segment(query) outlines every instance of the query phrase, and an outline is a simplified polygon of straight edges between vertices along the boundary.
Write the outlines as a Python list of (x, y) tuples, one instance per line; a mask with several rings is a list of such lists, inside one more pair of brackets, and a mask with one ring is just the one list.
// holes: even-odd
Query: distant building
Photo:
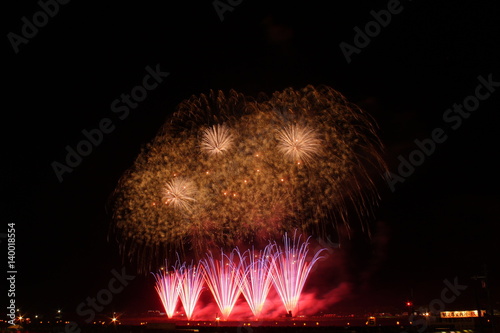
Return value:
[(459, 311), (442, 311), (436, 319), (435, 324), (439, 325), (440, 324), (448, 326), (448, 325), (452, 325), (454, 329), (460, 330), (465, 329), (469, 329), (478, 328), (480, 322), (487, 327), (492, 325), (491, 320), (499, 320), (494, 318), (484, 318), (489, 315), (487, 315), (485, 310), (481, 310), (480, 315), (478, 310), (461, 310)]

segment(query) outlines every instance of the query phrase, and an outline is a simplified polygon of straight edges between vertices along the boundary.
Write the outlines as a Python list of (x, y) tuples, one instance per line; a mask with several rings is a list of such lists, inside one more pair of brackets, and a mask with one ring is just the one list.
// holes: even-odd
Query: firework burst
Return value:
[(319, 153), (321, 142), (318, 138), (316, 132), (310, 128), (298, 126), (299, 125), (290, 125), (278, 132), (279, 138), (279, 142), (278, 149), (290, 160), (297, 163), (310, 163)]
[(175, 178), (167, 183), (165, 189), (163, 199), (165, 204), (170, 205), (177, 209), (190, 210), (192, 205), (196, 200), (192, 197), (195, 191), (193, 184), (188, 180), (178, 177), (180, 178)]
[(152, 142), (142, 151), (132, 166), (121, 178), (113, 196), (113, 230), (120, 244), (122, 255), (137, 259), (139, 271), (149, 271), (177, 251), (193, 251), (200, 258), (208, 249), (240, 245), (236, 242), (260, 242), (282, 236), (283, 231), (298, 228), (303, 232), (320, 235), (329, 225), (348, 232), (356, 216), (364, 229), (379, 199), (374, 180), (375, 175), (382, 181), (386, 168), (381, 156), (381, 143), (377, 136), (372, 119), (332, 88), (308, 86), (299, 90), (289, 88), (256, 100), (233, 91), (226, 95), (221, 92), (212, 92), (208, 95), (195, 96), (181, 103)]
[(206, 153), (210, 155), (216, 155), (221, 154), (227, 151), (232, 147), (233, 137), (228, 127), (223, 124), (218, 124), (204, 130), (203, 133), (201, 145), (201, 150)]

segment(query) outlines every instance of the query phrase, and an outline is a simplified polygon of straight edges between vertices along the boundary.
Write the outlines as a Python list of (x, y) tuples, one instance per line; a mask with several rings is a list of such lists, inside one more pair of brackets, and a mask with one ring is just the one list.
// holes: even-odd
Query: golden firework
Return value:
[(182, 248), (203, 253), (212, 245), (232, 245), (263, 239), (270, 239), (296, 227), (304, 231), (322, 230), (323, 226), (330, 223), (350, 229), (350, 221), (347, 217), (351, 211), (365, 222), (379, 198), (372, 178), (385, 172), (386, 168), (381, 156), (382, 145), (376, 133), (374, 122), (370, 117), (332, 88), (308, 86), (299, 90), (288, 88), (269, 97), (249, 98), (232, 90), (226, 95), (220, 91), (193, 97), (181, 103), (152, 142), (140, 153), (133, 165), (121, 178), (113, 196), (114, 230), (122, 246), (123, 253), (151, 265), (163, 261), (170, 251)]

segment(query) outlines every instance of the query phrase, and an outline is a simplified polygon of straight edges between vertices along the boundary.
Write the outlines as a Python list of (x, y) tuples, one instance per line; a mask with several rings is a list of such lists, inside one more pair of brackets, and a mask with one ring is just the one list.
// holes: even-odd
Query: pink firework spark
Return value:
[(263, 307), (270, 290), (272, 283), (271, 265), (273, 253), (271, 253), (271, 249), (274, 245), (270, 244), (257, 253), (254, 248), (247, 250), (242, 256), (238, 250), (237, 251), (240, 256), (240, 262), (242, 262), (244, 267), (244, 273), (241, 285), (241, 290), (250, 308), (256, 319), (260, 317)]
[(183, 264), (177, 271), (178, 278), (179, 282), (179, 293), (180, 299), (185, 311), (187, 319), (191, 320), (196, 303), (197, 303), (202, 291), (203, 291), (204, 279), (200, 266), (197, 266), (192, 263), (189, 265)]
[(206, 253), (207, 258), (200, 260), (200, 263), (203, 268), (206, 282), (213, 295), (216, 302), (221, 312), (223, 320), (227, 320), (241, 292), (241, 281), (243, 276), (242, 265), (241, 261), (235, 262), (234, 257), (235, 250), (231, 251), (230, 255), (226, 255), (221, 249), (221, 256), (220, 260), (214, 259), (212, 253)]
[(309, 248), (309, 241), (310, 237), (301, 243), (301, 235), (296, 238), (296, 230), (292, 241), (288, 236), (286, 232), (283, 238), (284, 250), (274, 242), (275, 246), (271, 248), (272, 255), (271, 268), (272, 276), (275, 288), (279, 295), (288, 313), (294, 312), (296, 308), (305, 283), (310, 272), (315, 263), (321, 258), (319, 254), (326, 249), (321, 249), (316, 252), (310, 262), (306, 261)]
[(179, 281), (177, 271), (178, 265), (178, 261), (173, 268), (173, 272), (168, 270), (168, 264), (166, 260), (165, 268), (161, 270), (157, 273), (152, 273), (154, 276), (156, 281), (155, 288), (157, 293), (160, 298), (168, 318), (171, 318), (174, 314), (177, 306), (179, 294)]

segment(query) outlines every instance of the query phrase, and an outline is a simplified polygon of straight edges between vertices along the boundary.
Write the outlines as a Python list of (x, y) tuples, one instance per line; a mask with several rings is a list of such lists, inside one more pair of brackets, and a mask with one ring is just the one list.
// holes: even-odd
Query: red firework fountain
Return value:
[(280, 297), (288, 314), (293, 313), (296, 309), (306, 281), (313, 267), (321, 257), (320, 253), (325, 249), (318, 250), (310, 261), (306, 261), (309, 250), (309, 237), (304, 241), (295, 232), (292, 240), (285, 232), (282, 247), (275, 242), (269, 244), (262, 250), (258, 252), (253, 248), (242, 253), (236, 248), (226, 255), (221, 249), (220, 259), (215, 259), (211, 253), (207, 253), (206, 258), (201, 259), (198, 266), (192, 263), (187, 267), (185, 263), (181, 265), (177, 262), (173, 272), (162, 272), (155, 274), (156, 282), (156, 288), (169, 319), (173, 315), (179, 297), (189, 321), (191, 319), (205, 282), (212, 294), (224, 320), (228, 319), (240, 295), (243, 294), (256, 320), (261, 317), (264, 305), (272, 285)]
[(153, 274), (156, 281), (155, 288), (160, 298), (168, 318), (172, 318), (174, 314), (178, 301), (179, 297), (179, 277), (177, 273), (178, 261), (174, 267), (174, 271), (172, 272), (168, 270), (168, 264), (166, 260), (165, 269)]
[(242, 256), (240, 254), (240, 261), (244, 263), (245, 270), (241, 285), (242, 292), (250, 308), (256, 319), (260, 317), (265, 302), (271, 287), (273, 279), (272, 277), (271, 264), (273, 260), (271, 251), (272, 245), (268, 245), (265, 249), (257, 254), (253, 247)]
[(305, 242), (301, 242), (301, 234), (297, 238), (295, 233), (292, 241), (286, 234), (283, 236), (284, 250), (275, 243), (275, 246), (271, 248), (274, 253), (271, 267), (271, 275), (273, 279), (276, 290), (278, 292), (288, 314), (293, 313), (296, 308), (305, 283), (310, 272), (315, 263), (321, 258), (319, 255), (324, 249), (317, 251), (314, 255), (313, 259), (309, 262), (306, 261), (308, 251), (309, 237)]
[(243, 275), (242, 265), (241, 261), (237, 263), (233, 260), (234, 254), (237, 250), (233, 250), (228, 256), (221, 251), (221, 256), (220, 260), (215, 260), (210, 252), (207, 254), (207, 258), (200, 261), (204, 271), (207, 284), (213, 295), (222, 315), (223, 320), (227, 320), (241, 292), (241, 283)]
[(179, 295), (180, 299), (185, 311), (187, 319), (191, 320), (194, 309), (198, 300), (203, 289), (204, 282), (204, 278), (200, 268), (196, 266), (192, 263), (187, 266), (185, 262), (177, 272), (178, 277), (179, 281)]

